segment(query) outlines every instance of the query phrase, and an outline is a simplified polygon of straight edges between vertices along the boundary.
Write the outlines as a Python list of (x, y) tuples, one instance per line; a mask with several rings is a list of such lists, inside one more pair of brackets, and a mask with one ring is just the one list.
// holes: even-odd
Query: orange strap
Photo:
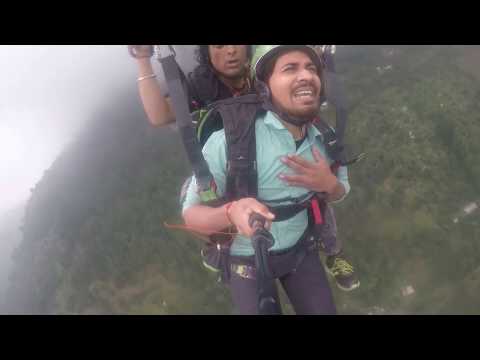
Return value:
[[(169, 229), (179, 230), (183, 230), (191, 233), (203, 239), (204, 240), (209, 241), (209, 236), (204, 233), (209, 232), (208, 229), (206, 229), (191, 227), (185, 225), (171, 224), (164, 222), (164, 226)], [(213, 234), (223, 235), (227, 235), (232, 237), (232, 238), (238, 233), (236, 232), (214, 232)]]

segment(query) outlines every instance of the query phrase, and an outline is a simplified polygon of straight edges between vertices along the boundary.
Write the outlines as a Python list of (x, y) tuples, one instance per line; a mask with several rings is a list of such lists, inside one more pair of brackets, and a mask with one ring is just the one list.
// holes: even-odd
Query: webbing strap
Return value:
[(325, 51), (323, 56), (326, 67), (323, 75), (326, 83), (326, 97), (328, 102), (335, 106), (336, 112), (336, 121), (335, 128), (336, 142), (331, 147), (331, 151), (330, 155), (334, 161), (338, 161), (343, 164), (346, 160), (344, 150), (344, 140), (348, 117), (347, 108), (347, 104), (345, 92), (336, 72), (334, 58), (334, 54), (329, 51)]
[(317, 198), (315, 198), (311, 200), (311, 206), (315, 225), (322, 225), (324, 221), (323, 222), (323, 217), (321, 211), (319, 202)]
[(162, 57), (160, 53), (159, 60), (162, 66), (169, 91), (170, 97), (175, 115), (177, 124), (180, 132), (184, 147), (196, 178), (200, 196), (208, 200), (212, 200), (215, 196), (211, 190), (211, 186), (213, 179), (202, 153), (200, 145), (197, 140), (188, 104), (188, 100), (184, 89), (185, 81), (185, 77), (175, 59), (175, 54)]

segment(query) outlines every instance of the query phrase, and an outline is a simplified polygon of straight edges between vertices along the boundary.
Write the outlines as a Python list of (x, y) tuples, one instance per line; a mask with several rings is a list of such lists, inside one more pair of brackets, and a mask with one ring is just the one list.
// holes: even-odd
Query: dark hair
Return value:
[[(213, 66), (212, 65), (210, 60), (209, 51), (209, 45), (197, 45), (197, 49), (195, 51), (195, 55), (197, 62), (201, 65)], [(252, 47), (253, 46), (247, 45), (247, 56), (248, 60), (251, 60), (252, 56)]]

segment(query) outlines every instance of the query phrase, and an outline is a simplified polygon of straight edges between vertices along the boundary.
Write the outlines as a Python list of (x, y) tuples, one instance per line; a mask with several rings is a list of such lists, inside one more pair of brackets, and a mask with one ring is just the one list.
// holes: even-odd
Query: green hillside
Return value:
[[(480, 78), (474, 65), (480, 54), (480, 47), (426, 46), (370, 46), (340, 48), (338, 66), (348, 93), (351, 114), (347, 137), (353, 149), (367, 151), (368, 157), (350, 169), (352, 192), (346, 200), (336, 206), (337, 219), (347, 252), (359, 272), (361, 288), (351, 293), (334, 292), (341, 314), (468, 314), (477, 312), (480, 289), (480, 210), (467, 216), (462, 208), (480, 199)], [(202, 265), (199, 256), (200, 242), (186, 233), (165, 229), (164, 222), (180, 223), (178, 194), (183, 181), (190, 171), (177, 133), (172, 129), (154, 129), (150, 127), (140, 106), (135, 88), (114, 96), (92, 118), (88, 127), (59, 157), (32, 191), (24, 219), (22, 244), (15, 251), (11, 285), (5, 305), (10, 313), (111, 314), (229, 314), (233, 312), (228, 293)]]

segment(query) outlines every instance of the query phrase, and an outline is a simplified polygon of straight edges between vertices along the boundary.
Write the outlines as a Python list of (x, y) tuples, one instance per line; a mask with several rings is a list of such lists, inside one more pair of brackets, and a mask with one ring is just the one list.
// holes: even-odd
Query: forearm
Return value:
[(222, 231), (232, 225), (227, 216), (226, 205), (216, 208), (200, 205), (195, 205), (183, 211), (183, 217), (186, 225), (199, 232), (205, 235), (212, 235), (213, 233)]
[(345, 196), (346, 192), (344, 185), (339, 181), (337, 180), (335, 185), (331, 191), (329, 193), (327, 197), (327, 202), (333, 202), (337, 201), (341, 199)]
[[(139, 93), (146, 114), (151, 124), (155, 126), (162, 126), (174, 122), (174, 116), (169, 101), (162, 95), (162, 91), (156, 78), (149, 78), (139, 81), (138, 82)], [(137, 60), (139, 73), (138, 74), (139, 78), (153, 74), (154, 72), (152, 65), (149, 58), (141, 58)]]

